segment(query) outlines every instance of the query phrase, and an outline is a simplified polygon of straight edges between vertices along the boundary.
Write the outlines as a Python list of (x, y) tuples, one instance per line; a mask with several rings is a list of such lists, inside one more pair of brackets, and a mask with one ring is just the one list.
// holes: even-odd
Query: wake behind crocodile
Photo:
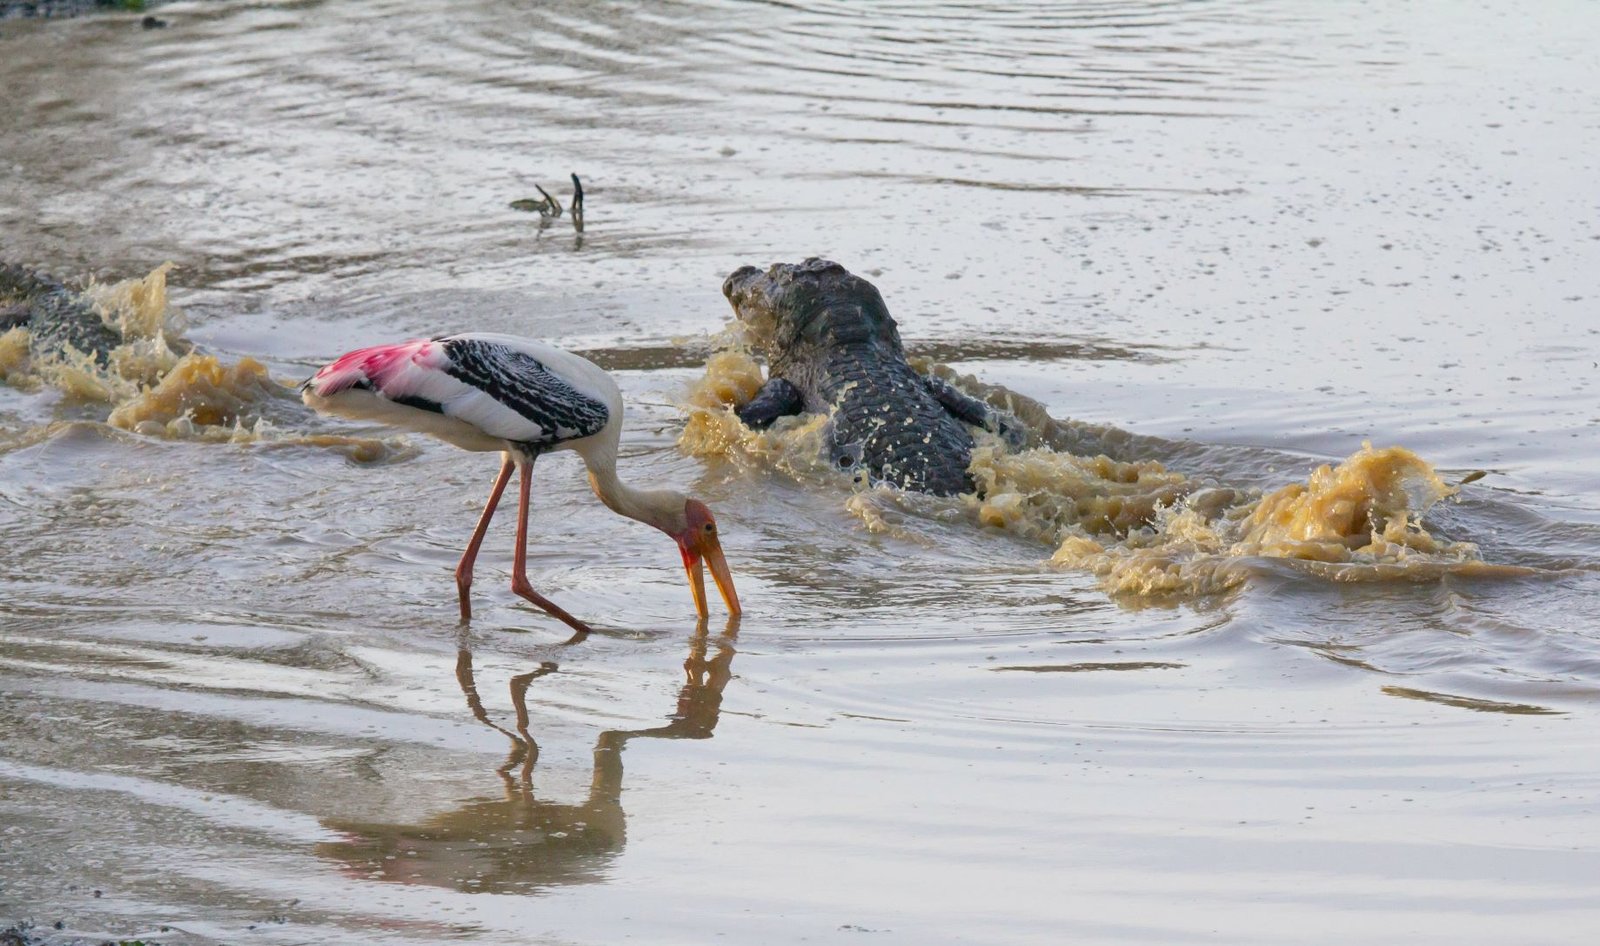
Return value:
[[(780, 418), (763, 431), (747, 427), (734, 411), (755, 399), (765, 380), (749, 339), (761, 327), (733, 321), (690, 395), (689, 416), (679, 444), (691, 455), (721, 457), (837, 489), (846, 495), (845, 507), (872, 531), (915, 536), (900, 524), (906, 516), (958, 518), (1048, 544), (1053, 565), (1093, 573), (1109, 593), (1145, 599), (1218, 594), (1279, 565), (1340, 581), (1429, 580), (1448, 574), (1517, 575), (1528, 569), (1487, 563), (1474, 543), (1435, 536), (1422, 521), (1431, 508), (1458, 495), (1426, 462), (1405, 448), (1364, 446), (1340, 463), (1319, 466), (1304, 480), (1269, 490), (1178, 470), (1151, 456), (1160, 442), (1082, 420), (1057, 420), (1033, 399), (926, 359), (911, 359), (913, 368), (1022, 421), (1028, 437), (1020, 446), (976, 427), (966, 475), (974, 488), (954, 496), (933, 496), (875, 483), (860, 470), (841, 470), (833, 456), (828, 413), (807, 413)], [(25, 391), (49, 387), (113, 428), (166, 439), (330, 448), (366, 462), (406, 452), (401, 441), (311, 430), (288, 386), (249, 356), (230, 363), (189, 346), (182, 316), (167, 305), (165, 264), (143, 278), (89, 288), (71, 302), (100, 319), (112, 343), (89, 353), (68, 344), (40, 344), (36, 326), (20, 325), (0, 334), (0, 380)], [(8, 437), (7, 450), (51, 435), (57, 424)]]
[(1111, 427), (1052, 417), (1040, 402), (925, 359), (912, 359), (913, 367), (1017, 417), (1027, 426), (1027, 441), (1019, 448), (976, 428), (968, 474), (976, 489), (950, 498), (907, 492), (840, 469), (829, 460), (826, 414), (814, 413), (782, 418), (763, 431), (747, 427), (735, 412), (763, 387), (762, 368), (748, 345), (748, 325), (732, 322), (688, 395), (689, 418), (679, 444), (692, 455), (723, 458), (752, 469), (776, 470), (799, 480), (844, 491), (846, 508), (870, 531), (910, 533), (895, 524), (905, 514), (962, 519), (1052, 546), (1051, 564), (1094, 574), (1107, 592), (1134, 601), (1177, 600), (1226, 592), (1246, 582), (1252, 574), (1286, 568), (1336, 581), (1429, 581), (1445, 575), (1513, 576), (1530, 574), (1530, 568), (1486, 563), (1476, 543), (1434, 535), (1423, 522), (1431, 508), (1457, 497), (1461, 486), (1446, 484), (1430, 464), (1405, 447), (1364, 445), (1340, 463), (1319, 465), (1303, 480), (1271, 489), (1230, 484), (1211, 476), (1182, 472), (1138, 453), (1158, 442)]
[[(0, 284), (0, 308), (33, 316), (0, 333), (0, 380), (21, 391), (56, 390), (76, 422), (89, 416), (121, 430), (164, 439), (284, 446), (302, 445), (332, 449), (365, 463), (403, 452), (400, 440), (306, 430), (311, 421), (288, 383), (273, 378), (264, 363), (246, 356), (230, 364), (212, 354), (196, 351), (185, 337), (186, 321), (168, 302), (166, 278), (172, 267), (169, 262), (145, 276), (108, 285), (91, 285), (78, 294), (15, 267), (6, 268), (9, 275), (27, 274), (28, 281), (55, 287), (49, 306), (36, 297), (7, 298)], [(54, 435), (60, 423), (21, 432), (11, 447)], [(36, 287), (14, 281), (17, 293)]]

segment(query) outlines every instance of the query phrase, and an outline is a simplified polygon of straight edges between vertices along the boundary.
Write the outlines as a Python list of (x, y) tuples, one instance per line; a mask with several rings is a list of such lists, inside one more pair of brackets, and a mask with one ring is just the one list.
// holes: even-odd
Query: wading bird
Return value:
[(542, 453), (569, 448), (584, 458), (593, 492), (612, 511), (658, 528), (673, 538), (680, 548), (698, 614), (707, 616), (703, 563), (708, 565), (730, 613), (737, 616), (741, 609), (720, 544), (713, 515), (705, 504), (673, 490), (639, 490), (620, 482), (615, 468), (624, 407), (619, 389), (607, 373), (585, 358), (536, 341), (500, 334), (466, 333), (365, 348), (342, 355), (301, 385), (302, 399), (318, 412), (383, 423), (429, 434), (470, 451), (499, 451), (504, 455), (501, 470), (456, 572), (462, 621), (471, 620), (470, 589), (476, 555), (514, 468), (520, 471), (519, 503), (512, 590), (582, 633), (590, 628), (533, 589), (526, 578), (527, 526), (532, 465)]

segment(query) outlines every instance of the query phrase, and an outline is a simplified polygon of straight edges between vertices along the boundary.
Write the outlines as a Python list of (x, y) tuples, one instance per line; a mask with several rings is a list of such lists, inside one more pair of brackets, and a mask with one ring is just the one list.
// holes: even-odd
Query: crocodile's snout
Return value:
[(748, 292), (749, 287), (753, 280), (761, 277), (762, 273), (756, 266), (746, 265), (735, 271), (726, 278), (722, 286), (722, 292), (729, 301), (737, 305)]
[(751, 265), (741, 267), (726, 278), (722, 288), (725, 297), (736, 305), (754, 303), (761, 300), (773, 305), (796, 293), (825, 291), (837, 285), (849, 286), (855, 278), (838, 263), (818, 257), (809, 257), (800, 264), (776, 263), (764, 271)]
[[(798, 264), (776, 263), (764, 270), (746, 264), (727, 276), (721, 289), (740, 319), (748, 324), (761, 323), (775, 329), (782, 324), (797, 333), (819, 318), (827, 318), (827, 311), (840, 303), (846, 313), (858, 311), (861, 299), (878, 299), (875, 289), (837, 263), (818, 257), (811, 257)], [(844, 315), (844, 322), (850, 321), (854, 316)]]

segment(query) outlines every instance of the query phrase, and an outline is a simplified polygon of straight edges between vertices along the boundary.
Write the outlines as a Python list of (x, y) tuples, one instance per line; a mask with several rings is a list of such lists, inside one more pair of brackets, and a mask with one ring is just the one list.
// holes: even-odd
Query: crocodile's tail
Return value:
[(111, 350), (122, 342), (121, 334), (108, 326), (89, 299), (45, 275), (15, 264), (0, 264), (0, 321), (5, 329), (25, 327), (29, 330), (33, 354), (64, 354), (70, 349), (93, 358), (98, 365), (104, 366)]

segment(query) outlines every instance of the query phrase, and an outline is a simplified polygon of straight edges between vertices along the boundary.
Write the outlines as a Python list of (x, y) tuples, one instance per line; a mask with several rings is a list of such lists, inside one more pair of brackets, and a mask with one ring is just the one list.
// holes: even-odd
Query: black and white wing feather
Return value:
[(581, 357), (534, 341), (509, 336), (474, 333), (423, 339), (353, 351), (330, 363), (304, 385), (305, 399), (316, 408), (344, 415), (388, 422), (435, 434), (470, 449), (499, 449), (508, 442), (536, 452), (598, 434), (620, 415), (620, 393), (601, 369)]

